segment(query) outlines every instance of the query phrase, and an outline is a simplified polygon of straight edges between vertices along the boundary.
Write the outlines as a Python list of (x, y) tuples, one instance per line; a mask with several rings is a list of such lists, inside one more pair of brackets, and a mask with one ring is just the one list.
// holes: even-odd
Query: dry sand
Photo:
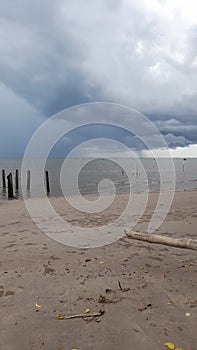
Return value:
[[(28, 214), (23, 201), (19, 200), (7, 201), (0, 201), (0, 229), (1, 241), (0, 264), (1, 273), (0, 290), (0, 350), (27, 350), (31, 349), (42, 350), (91, 350), (163, 350), (165, 342), (170, 342), (185, 350), (197, 350), (197, 267), (196, 262), (197, 252), (130, 240), (125, 237), (108, 246), (86, 250), (77, 249), (64, 246), (52, 240), (42, 233), (32, 221)], [(165, 221), (157, 231), (173, 237), (197, 238), (197, 190), (176, 192), (172, 207)], [(124, 206), (126, 195), (119, 195), (115, 205), (103, 216), (80, 215), (68, 208), (62, 198), (53, 198), (52, 203), (63, 217), (74, 225), (81, 223), (85, 226), (99, 225), (116, 217)], [(151, 193), (147, 211), (134, 230), (145, 232), (157, 199), (157, 193)], [(104, 315), (91, 319), (57, 320), (57, 313), (66, 316), (85, 312), (87, 307), (91, 312), (105, 311)], [(36, 302), (41, 308), (35, 307)]]

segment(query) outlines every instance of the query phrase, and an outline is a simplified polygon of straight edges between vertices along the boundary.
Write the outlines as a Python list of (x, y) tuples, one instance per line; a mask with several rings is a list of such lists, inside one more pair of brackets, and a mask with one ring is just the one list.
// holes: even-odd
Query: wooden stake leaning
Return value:
[(179, 248), (188, 249), (197, 250), (197, 240), (189, 239), (185, 238), (181, 238), (177, 239), (166, 236), (159, 235), (153, 234), (149, 234), (136, 232), (128, 230), (125, 230), (126, 236), (133, 239), (147, 242), (152, 243), (166, 245)]

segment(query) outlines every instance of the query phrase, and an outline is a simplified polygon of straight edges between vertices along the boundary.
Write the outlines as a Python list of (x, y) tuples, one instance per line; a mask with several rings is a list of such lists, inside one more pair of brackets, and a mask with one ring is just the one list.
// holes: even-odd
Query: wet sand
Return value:
[[(165, 349), (164, 342), (171, 342), (184, 350), (197, 350), (196, 326), (197, 322), (197, 252), (136, 241), (124, 237), (108, 246), (85, 250), (68, 247), (55, 242), (41, 232), (31, 219), (22, 200), (3, 201), (0, 204), (0, 233), (1, 237), (0, 266), (1, 271), (0, 292), (0, 349), (5, 350), (69, 350), (73, 349), (82, 350), (128, 350), (152, 350)], [(197, 239), (197, 190), (176, 192), (172, 207), (166, 219), (156, 233), (167, 234), (172, 237), (183, 237)], [(52, 198), (51, 200), (58, 213), (73, 225), (73, 232), (77, 224), (89, 227), (103, 224), (119, 215), (125, 205), (126, 195), (119, 195), (113, 207), (103, 215), (83, 215), (72, 210), (65, 202), (63, 198)], [(146, 232), (157, 198), (157, 193), (152, 193), (145, 213), (135, 228), (136, 231)], [(87, 308), (93, 313), (102, 310), (106, 312), (99, 317), (81, 319), (59, 320), (56, 315), (66, 316), (84, 313)]]

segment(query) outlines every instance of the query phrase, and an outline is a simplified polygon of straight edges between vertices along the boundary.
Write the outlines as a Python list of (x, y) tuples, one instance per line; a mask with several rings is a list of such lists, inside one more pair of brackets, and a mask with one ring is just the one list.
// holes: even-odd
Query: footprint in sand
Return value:
[(15, 294), (15, 292), (11, 290), (7, 290), (9, 291), (6, 291), (5, 296), (11, 296)]
[(4, 286), (0, 286), (0, 296), (1, 298), (4, 294)]
[(48, 274), (52, 274), (50, 275), (55, 274), (55, 269), (51, 268), (48, 266), (44, 264), (45, 265), (43, 265), (45, 269), (44, 270), (44, 275)]
[(5, 291), (4, 288), (5, 287), (1, 285), (0, 288), (0, 297), (6, 296), (5, 297), (14, 295), (16, 293), (14, 291), (10, 290)]

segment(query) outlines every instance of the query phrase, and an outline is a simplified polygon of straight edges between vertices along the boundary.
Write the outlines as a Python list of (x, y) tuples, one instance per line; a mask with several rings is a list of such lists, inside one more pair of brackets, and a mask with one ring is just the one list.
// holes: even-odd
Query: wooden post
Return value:
[(49, 175), (48, 171), (45, 171), (46, 186), (47, 195), (48, 193), (49, 195), (50, 191), (49, 179)]
[(30, 182), (31, 174), (29, 169), (27, 172), (27, 191), (30, 191)]
[(5, 171), (3, 168), (2, 173), (2, 186), (5, 191), (6, 188), (6, 182), (5, 175)]
[(12, 173), (11, 173), (7, 176), (8, 186), (8, 199), (10, 199), (14, 198), (13, 191), (13, 186), (12, 177)]
[(184, 158), (183, 159), (183, 168), (182, 166), (183, 173), (185, 170), (185, 161), (188, 159)]
[(16, 169), (15, 176), (15, 191), (18, 192), (19, 188), (19, 182), (18, 173), (18, 169)]

